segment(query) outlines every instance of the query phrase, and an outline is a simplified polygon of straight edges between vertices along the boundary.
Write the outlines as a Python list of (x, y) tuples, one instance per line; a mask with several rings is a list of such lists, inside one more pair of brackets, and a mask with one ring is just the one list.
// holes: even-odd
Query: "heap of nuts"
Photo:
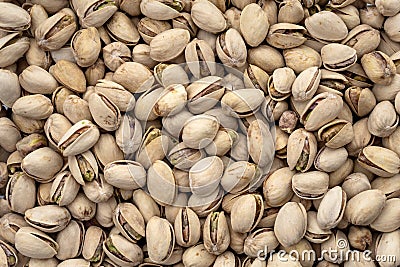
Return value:
[(400, 41), (400, 0), (50, 0), (0, 0), (0, 196), (0, 267), (127, 267), (131, 266), (218, 267), (396, 267), (400, 265)]

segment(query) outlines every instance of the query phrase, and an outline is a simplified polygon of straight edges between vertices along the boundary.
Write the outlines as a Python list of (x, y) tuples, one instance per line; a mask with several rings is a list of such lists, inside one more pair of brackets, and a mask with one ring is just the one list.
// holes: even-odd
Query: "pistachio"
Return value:
[(379, 51), (375, 51), (364, 55), (361, 59), (361, 63), (364, 70), (368, 77), (372, 81), (377, 84), (388, 85), (391, 83), (396, 73), (396, 67), (391, 59), (384, 53)]
[(321, 56), (323, 63), (324, 67), (329, 70), (336, 71), (342, 71), (347, 69), (356, 63), (357, 59), (357, 55), (355, 49), (345, 45), (337, 44), (329, 44), (324, 46), (321, 50)]
[[(146, 227), (146, 232), (148, 251), (150, 259), (155, 262), (162, 262), (167, 260), (171, 255), (173, 251), (175, 244), (175, 234), (172, 225), (165, 219), (157, 217), (152, 217), (148, 223)], [(165, 235), (160, 235), (162, 233)]]
[(124, 237), (131, 241), (135, 243), (143, 237), (145, 236), (145, 224), (144, 219), (139, 211), (136, 206), (130, 203), (121, 203), (117, 205), (115, 211), (114, 209), (114, 214), (113, 218), (114, 224)]
[[(175, 58), (181, 54), (184, 50), (190, 39), (190, 35), (188, 31), (183, 29), (171, 29), (163, 32), (154, 37), (154, 39), (150, 43), (150, 57), (154, 60), (161, 62), (169, 61)], [(169, 48), (173, 44), (174, 49)]]
[(262, 218), (262, 214), (264, 209), (264, 204), (261, 195), (255, 194), (244, 195), (239, 197), (235, 202), (232, 207), (231, 214), (231, 220), (232, 228), (235, 232), (244, 233), (248, 232), (254, 229)]
[(28, 13), (22, 8), (14, 4), (5, 2), (0, 3), (0, 9), (3, 10), (2, 14), (0, 18), (0, 28), (3, 32), (4, 31), (14, 32), (27, 30), (31, 25), (31, 18)]
[(247, 51), (245, 43), (240, 34), (236, 29), (230, 28), (225, 32), (219, 35), (217, 39), (216, 46), (216, 51), (218, 56), (222, 63), (227, 65), (227, 66), (239, 68), (244, 66), (246, 62), (247, 55)]
[(308, 199), (316, 199), (323, 198), (325, 194), (328, 190), (329, 182), (329, 176), (327, 173), (319, 171), (308, 171), (310, 172), (299, 173), (295, 174), (292, 179), (292, 187), (295, 194), (301, 198)]
[(17, 232), (15, 236), (15, 246), (18, 251), (22, 254), (28, 257), (40, 259), (45, 259), (50, 258), (56, 255), (59, 248), (58, 244), (49, 236), (38, 230), (34, 228), (30, 227), (21, 227)]
[(268, 32), (269, 26), (268, 17), (266, 12), (258, 5), (254, 3), (252, 3), (244, 7), (241, 13), (240, 20), (240, 30), (243, 35), (243, 37), (248, 45), (255, 47), (259, 45), (265, 39)]
[(374, 146), (367, 146), (359, 153), (357, 161), (358, 161), (360, 165), (375, 174), (385, 177), (391, 177), (398, 173), (399, 173), (400, 159), (396, 153), (388, 149), (382, 147)]
[(108, 257), (119, 266), (124, 267), (132, 266), (133, 265), (137, 265), (142, 262), (143, 258), (143, 253), (139, 246), (130, 242), (126, 239), (120, 235), (115, 234), (111, 234), (108, 238), (104, 240), (103, 245), (103, 250)]
[(96, 28), (90, 27), (90, 28), (81, 30), (76, 32), (72, 38), (71, 43), (71, 48), (78, 65), (82, 67), (88, 67), (94, 64), (97, 60), (101, 50), (100, 37), (98, 32)]
[(226, 218), (224, 212), (213, 212), (208, 215), (204, 224), (203, 231), (203, 235), (204, 245), (208, 252), (213, 254), (218, 255), (222, 254), (228, 247), (230, 242), (230, 238), (228, 226)]
[(191, 9), (191, 14), (193, 21), (199, 28), (204, 30), (208, 32), (215, 33), (221, 32), (225, 30), (227, 26), (226, 19), (222, 13), (215, 5), (208, 1), (199, 1), (194, 3)]

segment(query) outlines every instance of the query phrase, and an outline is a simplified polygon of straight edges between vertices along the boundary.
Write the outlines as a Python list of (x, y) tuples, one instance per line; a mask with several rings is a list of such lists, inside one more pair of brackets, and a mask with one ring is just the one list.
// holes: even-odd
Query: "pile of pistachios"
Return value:
[(400, 39), (400, 0), (69, 0), (0, 0), (0, 267), (155, 267), (159, 266), (190, 267), (398, 267), (400, 263)]

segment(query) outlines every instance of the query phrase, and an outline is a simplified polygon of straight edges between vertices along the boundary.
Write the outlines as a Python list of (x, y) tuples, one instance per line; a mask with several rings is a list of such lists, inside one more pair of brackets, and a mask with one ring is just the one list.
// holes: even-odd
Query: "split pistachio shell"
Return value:
[(162, 134), (161, 130), (157, 128), (151, 127), (145, 132), (143, 137), (142, 142), (136, 153), (136, 162), (140, 163), (147, 170), (154, 162), (158, 160), (162, 160), (165, 156), (167, 152), (168, 144), (169, 140), (168, 136)]
[(368, 225), (372, 223), (381, 213), (385, 205), (386, 201), (386, 197), (382, 191), (378, 190), (367, 190), (358, 194), (348, 201), (345, 211), (345, 216), (350, 223), (357, 225)]
[(325, 142), (325, 145), (330, 148), (339, 148), (345, 146), (353, 140), (355, 136), (353, 126), (349, 121), (337, 119), (321, 127), (318, 131), (318, 140)]
[(97, 60), (101, 50), (100, 36), (96, 28), (90, 26), (90, 28), (77, 31), (74, 35), (71, 40), (71, 48), (78, 65), (82, 67), (88, 67), (94, 64)]
[(165, 116), (172, 115), (176, 114), (182, 110), (186, 103), (187, 99), (187, 92), (184, 86), (180, 84), (176, 84), (166, 87), (161, 94), (160, 97), (153, 107), (153, 112), (158, 116)]
[(150, 70), (144, 65), (140, 63), (136, 62), (126, 62), (121, 65), (117, 69), (113, 75), (112, 78), (113, 81), (119, 84), (129, 91), (133, 93), (146, 91), (153, 83), (154, 79), (152, 74)]
[(88, 103), (90, 111), (92, 115), (95, 122), (103, 129), (107, 131), (113, 131), (119, 128), (120, 122), (120, 118), (121, 116), (119, 108), (105, 95), (101, 93), (94, 93), (90, 95)]
[(266, 41), (272, 46), (276, 48), (283, 49), (288, 49), (300, 46), (307, 40), (303, 35), (304, 35), (306, 31), (304, 27), (299, 25), (288, 23), (276, 23), (270, 27)]
[(5, 192), (7, 203), (11, 211), (13, 211), (17, 213), (24, 214), (26, 210), (35, 207), (36, 193), (35, 181), (22, 172), (17, 172), (10, 177), (7, 184)]
[(169, 166), (163, 161), (157, 160), (151, 166), (148, 171), (147, 187), (149, 191), (153, 198), (159, 202), (167, 204), (173, 203), (177, 194), (177, 191), (175, 179), (173, 172)]
[(397, 114), (393, 105), (388, 101), (382, 101), (377, 104), (372, 111), (368, 119), (368, 129), (370, 133), (376, 136), (381, 137), (387, 137), (393, 133), (396, 130), (399, 120), (398, 114)]
[(364, 70), (368, 77), (372, 81), (377, 84), (388, 85), (391, 83), (396, 73), (396, 67), (393, 62), (389, 57), (389, 56), (384, 53), (380, 51), (375, 51), (364, 55), (361, 59), (361, 63)]
[(376, 99), (372, 91), (368, 88), (362, 88), (357, 86), (353, 86), (349, 88), (348, 88), (345, 93), (345, 99), (351, 109), (359, 116), (364, 116), (371, 112), (376, 105)]
[(266, 124), (260, 120), (254, 120), (250, 125), (247, 132), (248, 150), (250, 156), (257, 165), (262, 168), (271, 165), (273, 160), (271, 156), (273, 155), (274, 146), (271, 132), (269, 130)]
[(71, 216), (67, 209), (65, 208), (54, 205), (47, 205), (43, 206), (40, 206), (30, 209), (25, 212), (25, 219), (31, 226), (36, 228), (42, 231), (47, 233), (51, 233), (58, 232), (64, 229), (68, 224), (71, 218)]
[(233, 163), (226, 168), (221, 179), (221, 185), (224, 189), (224, 190), (233, 194), (242, 192), (252, 186), (255, 182), (259, 180), (260, 172), (258, 168), (255, 164), (244, 161), (238, 161)]
[(86, 231), (84, 239), (83, 247), (82, 248), (82, 255), (85, 259), (89, 261), (95, 266), (99, 264), (103, 261), (104, 256), (104, 252), (102, 246), (102, 244), (106, 238), (106, 235), (104, 231), (100, 228), (96, 226), (90, 226)]
[(116, 41), (122, 42), (128, 46), (132, 46), (137, 44), (139, 40), (140, 36), (138, 31), (136, 27), (133, 23), (128, 16), (121, 12), (116, 11), (113, 15), (107, 22), (106, 29), (111, 38)]
[(134, 204), (128, 203), (119, 203), (114, 211), (113, 220), (114, 224), (124, 237), (131, 241), (135, 243), (143, 237), (145, 236), (145, 224), (144, 219), (140, 212)]
[(70, 204), (75, 198), (79, 190), (79, 185), (75, 179), (69, 171), (65, 171), (56, 175), (56, 177), (53, 182), (51, 188), (50, 192), (50, 196), (51, 200), (60, 206), (64, 206)]
[(137, 265), (143, 261), (143, 252), (139, 246), (130, 242), (126, 239), (120, 235), (116, 234), (111, 234), (103, 243), (103, 249), (106, 255), (115, 263), (119, 266), (124, 267), (128, 267), (133, 265)]
[(216, 51), (218, 56), (222, 63), (228, 66), (233, 67), (239, 68), (244, 66), (246, 62), (247, 54), (246, 44), (238, 31), (232, 28), (230, 28), (225, 32), (219, 35), (216, 42)]
[(67, 88), (75, 92), (80, 93), (84, 93), (86, 90), (86, 79), (82, 71), (79, 66), (72, 62), (65, 60), (60, 60), (50, 69), (50, 73), (53, 75), (56, 80)]
[(71, 173), (76, 181), (83, 186), (86, 182), (90, 182), (98, 176), (98, 165), (94, 156), (91, 151), (86, 151), (84, 153), (68, 157), (68, 163)]
[(313, 211), (308, 211), (307, 214), (307, 230), (305, 235), (305, 239), (315, 244), (319, 244), (324, 242), (328, 240), (330, 237), (332, 233), (329, 229), (322, 229), (319, 224), (317, 220), (317, 212)]
[[(326, 172), (332, 172), (337, 170), (344, 164), (348, 157), (348, 153), (346, 149), (342, 147), (343, 148), (334, 149), (326, 147), (324, 147), (320, 149), (320, 150), (317, 154), (314, 163), (315, 168), (318, 170)], [(334, 163), (332, 163), (333, 159), (335, 159)]]
[(263, 194), (267, 205), (271, 207), (279, 207), (283, 205), (288, 202), (292, 198), (293, 194), (291, 187), (292, 182), (292, 178), (295, 172), (290, 170), (287, 166), (286, 168), (281, 168), (275, 171), (264, 181), (263, 186)]
[(321, 71), (317, 68), (319, 67), (311, 67), (301, 72), (298, 76), (294, 81), (292, 87), (292, 93), (294, 100), (299, 101), (303, 101), (310, 100), (314, 95), (318, 88), (318, 86), (320, 82), (321, 76)]
[(304, 207), (301, 203), (292, 202), (288, 202), (280, 209), (276, 218), (274, 229), (274, 232), (280, 244), (286, 247), (293, 245), (299, 242), (304, 236), (306, 232), (307, 226), (307, 215), (306, 211)]
[(194, 62), (188, 65), (191, 72), (195, 77), (199, 78), (204, 77), (210, 75), (215, 75), (216, 71), (215, 58), (214, 52), (210, 45), (206, 41), (195, 38), (186, 46), (185, 51), (185, 57), (187, 62)]
[(276, 237), (272, 228), (261, 228), (256, 230), (248, 236), (246, 238), (244, 242), (244, 252), (247, 256), (252, 257), (257, 257), (257, 255), (258, 251), (262, 250), (265, 246), (269, 247), (271, 250), (275, 249), (279, 244), (279, 243)]

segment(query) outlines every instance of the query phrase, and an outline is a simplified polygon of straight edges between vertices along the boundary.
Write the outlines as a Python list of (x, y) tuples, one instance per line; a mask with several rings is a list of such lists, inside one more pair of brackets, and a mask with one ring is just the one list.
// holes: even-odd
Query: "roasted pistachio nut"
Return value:
[(297, 47), (301, 45), (306, 41), (306, 37), (302, 36), (306, 33), (305, 27), (299, 25), (288, 23), (276, 23), (271, 26), (266, 40), (272, 46), (276, 48), (283, 49), (287, 49)]
[(21, 135), (18, 131), (18, 129), (16, 125), (10, 119), (5, 117), (1, 117), (0, 120), (0, 137), (1, 137), (0, 141), (0, 145), (5, 151), (10, 152), (10, 153), (15, 151), (16, 149), (16, 145), (21, 139)]
[(186, 46), (185, 51), (185, 57), (187, 62), (193, 62), (188, 65), (191, 72), (195, 77), (199, 78), (204, 77), (210, 75), (214, 75), (216, 72), (215, 55), (213, 50), (209, 44), (206, 41), (195, 38)]
[(29, 257), (39, 259), (47, 259), (52, 257), (56, 255), (58, 251), (59, 247), (55, 240), (54, 240), (49, 236), (37, 229), (30, 227), (21, 227), (17, 232), (15, 236), (15, 246), (18, 251), (23, 255)]
[(111, 234), (103, 243), (103, 249), (106, 255), (115, 263), (119, 266), (124, 267), (135, 266), (140, 264), (143, 260), (143, 251), (139, 246), (135, 244), (130, 242), (126, 239), (120, 235), (116, 234)]
[[(369, 53), (376, 49), (379, 45), (380, 39), (379, 31), (370, 26), (366, 24), (361, 24), (352, 29), (349, 33), (346, 39), (342, 41), (343, 44), (351, 47), (356, 50), (358, 58), (361, 58), (364, 54)], [(363, 21), (363, 14), (362, 16), (363, 9), (360, 12), (361, 21)]]
[[(315, 168), (318, 170), (326, 172), (332, 172), (338, 170), (346, 161), (348, 157), (348, 153), (346, 149), (342, 147), (342, 148), (333, 149), (331, 148), (326, 147), (322, 147), (317, 154), (314, 163)], [(335, 159), (335, 163), (332, 163), (332, 159)]]
[(35, 181), (22, 172), (17, 172), (10, 177), (7, 184), (5, 195), (7, 202), (9, 208), (13, 211), (22, 214), (27, 210), (35, 206), (36, 196), (36, 190)]
[(263, 193), (266, 204), (270, 207), (279, 207), (283, 205), (288, 202), (292, 198), (293, 194), (291, 187), (292, 182), (292, 178), (295, 173), (296, 172), (291, 170), (287, 167), (283, 167), (273, 172), (264, 180), (263, 185)]
[(305, 172), (310, 169), (314, 161), (315, 157), (317, 153), (317, 142), (315, 136), (311, 133), (302, 128), (301, 128), (294, 131), (289, 137), (287, 147), (287, 162), (291, 170), (295, 169), (302, 172)]
[(362, 167), (375, 174), (384, 177), (391, 177), (399, 173), (400, 163), (400, 158), (396, 153), (389, 149), (377, 146), (368, 146), (363, 148), (359, 154), (357, 161)]
[(30, 65), (30, 66), (23, 70), (23, 72), (19, 76), (19, 80), (22, 87), (27, 91), (33, 94), (51, 94), (55, 91), (58, 86), (58, 84), (54, 77), (44, 69), (38, 66), (34, 65)]
[(9, 107), (12, 107), (16, 100), (20, 97), (21, 91), (21, 87), (19, 82), (18, 81), (18, 76), (14, 73), (8, 70), (2, 69), (0, 71), (0, 101), (5, 105)]
[(361, 63), (364, 70), (370, 80), (377, 84), (388, 85), (391, 83), (396, 73), (396, 67), (392, 60), (384, 53), (380, 51), (375, 51), (364, 55), (361, 59)]
[(117, 68), (112, 76), (112, 80), (117, 83), (123, 86), (124, 88), (133, 93), (146, 91), (153, 83), (154, 79), (151, 72), (148, 67), (140, 63), (136, 62), (125, 62)]
[[(262, 218), (264, 208), (264, 204), (261, 195), (257, 194), (250, 194), (244, 195), (239, 197), (235, 202), (232, 207), (231, 214), (231, 222), (233, 231), (241, 233), (245, 233), (250, 231), (254, 229)], [(242, 214), (245, 213), (246, 215)]]
[(394, 199), (389, 199), (387, 200), (383, 209), (379, 216), (371, 223), (371, 228), (372, 228), (381, 232), (391, 232), (399, 228), (398, 226), (399, 222), (398, 219), (399, 215), (399, 211), (398, 207), (400, 203), (398, 198), (392, 198)]
[(0, 20), (0, 30), (8, 32), (15, 32), (27, 30), (31, 25), (31, 18), (28, 13), (22, 8), (12, 3), (2, 2), (0, 5), (1, 10), (3, 11)]
[(97, 28), (105, 24), (105, 23), (118, 9), (115, 1), (111, 0), (112, 1), (104, 0), (98, 0), (80, 1), (74, 0), (70, 2), (70, 6), (74, 8), (82, 26), (86, 28), (91, 27), (95, 27)]
[(337, 119), (321, 127), (318, 131), (318, 141), (323, 141), (327, 147), (332, 148), (339, 148), (345, 146), (353, 140), (355, 136), (353, 126), (349, 121)]
[(67, 88), (77, 93), (84, 93), (86, 90), (86, 79), (83, 72), (78, 65), (72, 62), (65, 60), (61, 60), (51, 67), (50, 72), (58, 82)]
[(368, 88), (363, 88), (356, 86), (352, 86), (347, 89), (345, 93), (345, 99), (349, 106), (352, 110), (354, 112), (359, 116), (361, 117), (366, 115), (371, 112), (376, 105), (376, 99), (372, 91)]
[(289, 202), (282, 206), (277, 215), (274, 228), (274, 233), (280, 244), (286, 247), (293, 245), (299, 242), (304, 236), (306, 232), (307, 228), (307, 215), (306, 211), (304, 207), (301, 203)]
[(140, 163), (147, 170), (155, 161), (164, 159), (168, 149), (169, 137), (163, 134), (161, 130), (152, 126), (143, 134), (142, 141), (136, 153), (136, 162)]
[(249, 236), (247, 236), (244, 242), (244, 252), (247, 256), (252, 257), (257, 257), (257, 255), (258, 251), (262, 250), (264, 246), (268, 246), (271, 249), (275, 249), (279, 244), (279, 243), (276, 237), (272, 228), (260, 228), (251, 233)]
[(68, 165), (72, 175), (75, 180), (81, 185), (85, 185), (85, 182), (90, 182), (94, 180), (98, 175), (98, 165), (94, 156), (92, 152), (88, 150), (84, 153), (73, 156), (68, 156)]
[(2, 266), (15, 266), (19, 263), (18, 260), (18, 255), (14, 248), (10, 245), (3, 241), (0, 241), (0, 248), (1, 246), (0, 255), (0, 263), (4, 265)]
[(267, 84), (267, 88), (269, 95), (273, 100), (280, 101), (290, 97), (293, 83), (296, 79), (296, 76), (294, 72), (291, 68), (285, 67), (283, 68), (279, 68), (275, 70), (274, 70), (273, 74), (269, 78)]
[(223, 211), (221, 212), (213, 212), (208, 215), (204, 224), (203, 231), (203, 239), (204, 245), (207, 250), (208, 251), (213, 254), (218, 255), (222, 254), (228, 247), (230, 243), (230, 237), (228, 225), (227, 220)]
[(174, 203), (177, 193), (177, 188), (175, 179), (174, 174), (170, 167), (165, 162), (160, 160), (156, 160), (150, 167), (148, 171), (147, 182), (147, 187), (150, 193), (154, 199), (160, 203), (165, 204), (169, 204)]
[(121, 12), (115, 12), (111, 18), (107, 21), (106, 28), (109, 35), (113, 40), (121, 42), (129, 46), (132, 46), (137, 44), (139, 40), (140, 36), (138, 31), (136, 27), (133, 23), (128, 16)]
[(204, 158), (205, 154), (203, 150), (200, 150), (189, 148), (183, 143), (179, 143), (174, 147), (172, 148), (167, 156), (171, 164), (176, 168), (183, 170), (188, 170), (198, 161)]
[(25, 212), (25, 219), (29, 225), (47, 233), (51, 233), (58, 232), (64, 229), (68, 224), (71, 218), (71, 216), (67, 209), (65, 208), (54, 205), (43, 205), (45, 206), (40, 206), (30, 209)]
[(18, 33), (12, 33), (0, 39), (0, 56), (2, 57), (0, 61), (0, 66), (5, 67), (9, 66), (15, 63), (28, 51), (29, 47), (29, 38), (23, 37)]
[(124, 237), (132, 242), (136, 242), (145, 236), (145, 224), (144, 219), (140, 212), (136, 207), (136, 206), (130, 203), (120, 203), (115, 209), (113, 218), (114, 224)]
[(246, 161), (238, 161), (231, 164), (226, 168), (221, 179), (221, 185), (224, 189), (224, 190), (233, 194), (241, 193), (252, 187), (260, 178), (261, 172), (259, 168), (254, 163), (250, 163)]
[(330, 237), (332, 233), (329, 229), (321, 229), (321, 228), (317, 220), (317, 212), (313, 211), (308, 211), (307, 214), (307, 230), (305, 235), (305, 239), (313, 243), (314, 244), (319, 244), (324, 242), (328, 240)]
[(255, 3), (250, 4), (245, 6), (241, 13), (240, 18), (240, 31), (243, 35), (243, 37), (248, 45), (255, 47), (259, 45), (265, 39), (268, 32), (269, 27), (269, 23), (267, 14), (260, 6)]
[(126, 190), (133, 190), (144, 187), (146, 183), (146, 171), (140, 163), (134, 161), (126, 160), (121, 160), (119, 161), (115, 161), (108, 164), (104, 167), (104, 176), (106, 181), (113, 186)]
[(71, 214), (72, 217), (78, 220), (83, 221), (87, 221), (91, 219), (95, 216), (97, 204), (89, 200), (83, 192), (79, 192), (77, 196), (74, 200), (74, 201), (67, 205), (67, 208)]
[(268, 167), (272, 164), (274, 152), (274, 143), (272, 135), (267, 125), (261, 120), (255, 120), (251, 122), (247, 132), (248, 151), (250, 156), (257, 165), (261, 168)]
[(60, 231), (57, 235), (56, 241), (59, 246), (59, 249), (56, 257), (61, 260), (67, 260), (76, 257), (80, 255), (82, 250), (82, 244), (85, 234), (85, 229), (83, 223), (79, 221), (72, 220), (64, 229)]
[(98, 140), (99, 140), (100, 134), (98, 127), (91, 122), (86, 120), (82, 120), (73, 125), (62, 137), (59, 141), (57, 146), (62, 152), (64, 156), (74, 156), (85, 152), (95, 145)]
[[(399, 239), (400, 231), (398, 230), (392, 232), (379, 234), (376, 238), (374, 249), (376, 255), (383, 255), (381, 256), (393, 255), (397, 258), (399, 254), (399, 251), (392, 249), (399, 246)], [(394, 263), (386, 264), (382, 263), (379, 265), (384, 266), (389, 266), (394, 265), (398, 263), (398, 260), (395, 260)]]
[(219, 157), (215, 156), (211, 156), (200, 160), (191, 167), (189, 171), (189, 182), (192, 193), (199, 196), (208, 196), (218, 188), (224, 171), (224, 166), (222, 161)]
[(361, 192), (348, 201), (346, 206), (344, 215), (349, 222), (355, 225), (368, 225), (372, 223), (381, 213), (385, 205), (386, 201), (386, 197), (382, 191), (376, 189), (372, 189)]

